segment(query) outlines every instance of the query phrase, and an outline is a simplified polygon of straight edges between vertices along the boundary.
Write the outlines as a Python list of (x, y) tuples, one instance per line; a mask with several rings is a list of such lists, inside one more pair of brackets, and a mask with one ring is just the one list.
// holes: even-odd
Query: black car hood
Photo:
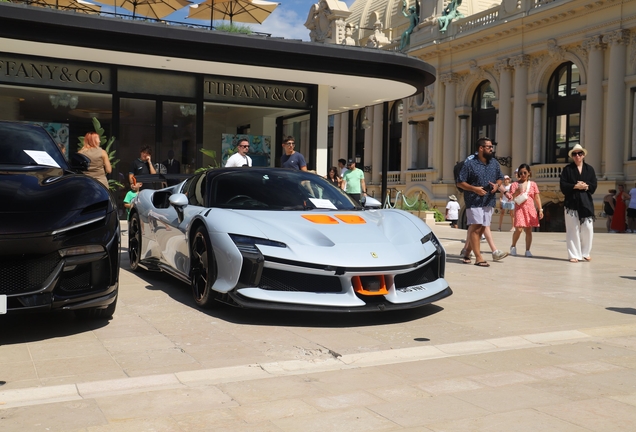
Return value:
[(0, 166), (0, 233), (5, 234), (35, 233), (51, 231), (68, 225), (104, 215), (112, 209), (108, 192), (100, 183), (89, 177), (52, 167), (12, 167)]

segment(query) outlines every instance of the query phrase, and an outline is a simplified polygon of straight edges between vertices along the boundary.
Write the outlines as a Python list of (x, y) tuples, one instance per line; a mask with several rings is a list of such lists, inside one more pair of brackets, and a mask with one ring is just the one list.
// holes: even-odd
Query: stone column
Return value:
[(418, 154), (418, 126), (419, 122), (415, 121), (408, 121), (408, 143), (409, 143), (407, 155), (407, 168), (412, 169), (417, 168)]
[(432, 116), (428, 118), (428, 131), (427, 154), (427, 168), (434, 168), (434, 151), (435, 147), (434, 142), (434, 127), (435, 123), (434, 122), (435, 118)]
[(460, 123), (460, 137), (459, 152), (459, 156), (458, 161), (462, 161), (466, 159), (467, 155), (468, 139), (468, 124), (467, 119), (471, 116), (467, 115), (459, 115)]
[(600, 35), (589, 38), (584, 41), (584, 46), (588, 52), (588, 66), (587, 87), (585, 117), (585, 140), (584, 147), (588, 152), (585, 161), (593, 167), (598, 176), (601, 176), (602, 149), (603, 139), (603, 121), (604, 109), (603, 84), (604, 62), (604, 51), (607, 46)]
[(448, 73), (441, 76), (440, 81), (445, 85), (444, 114), (443, 141), (442, 158), (442, 180), (447, 183), (454, 183), (453, 168), (456, 162), (455, 147), (456, 138), (455, 109), (456, 88), (458, 80), (457, 74), (452, 73)]
[(606, 112), (607, 118), (611, 120), (611, 125), (605, 129), (604, 150), (605, 169), (604, 176), (609, 180), (622, 180), (623, 176), (625, 109), (624, 105), (626, 88), (624, 80), (626, 68), (626, 47), (629, 42), (629, 31), (621, 29), (608, 34), (603, 37), (603, 42), (608, 44), (610, 48), (609, 75), (607, 93), (607, 107)]
[(327, 176), (328, 156), (328, 116), (329, 86), (323, 85), (318, 86), (318, 105), (319, 109), (316, 110), (317, 116), (317, 145), (315, 157), (315, 166), (317, 174), (323, 176)]
[(531, 160), (532, 164), (536, 164), (541, 163), (542, 120), (542, 108), (544, 105), (544, 103), (532, 103), (533, 111), (533, 130), (532, 134), (533, 138), (532, 145), (532, 158)]
[(371, 179), (373, 184), (377, 185), (381, 184), (382, 164), (382, 156), (383, 120), (383, 109), (381, 103), (372, 107), (369, 113), (372, 117), (372, 129), (373, 133), (372, 152), (372, 174)]
[(527, 124), (528, 118), (527, 109), (528, 105), (527, 100), (528, 86), (528, 68), (530, 65), (530, 56), (526, 55), (520, 55), (511, 59), (510, 63), (514, 66), (515, 70), (514, 85), (513, 133), (512, 136), (512, 166), (517, 167), (522, 163), (528, 163), (527, 144)]
[(500, 72), (499, 95), (499, 100), (497, 124), (497, 152), (499, 157), (507, 157), (512, 155), (512, 107), (511, 103), (512, 91), (512, 69), (507, 58), (495, 63), (495, 68)]

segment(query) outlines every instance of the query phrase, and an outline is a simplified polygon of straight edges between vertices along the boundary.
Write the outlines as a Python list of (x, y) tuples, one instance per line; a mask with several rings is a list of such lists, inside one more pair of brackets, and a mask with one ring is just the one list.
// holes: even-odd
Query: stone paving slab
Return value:
[[(636, 429), (636, 273), (632, 257), (636, 235), (596, 234), (592, 263), (567, 263), (563, 233), (534, 233), (533, 258), (509, 257), (486, 269), (460, 263), (458, 257), (465, 231), (434, 227), (448, 253), (447, 276), (455, 294), (433, 306), (397, 313), (347, 315), (278, 313), (221, 308), (207, 312), (195, 309), (187, 286), (160, 273), (130, 273), (124, 264), (119, 304), (114, 319), (107, 323), (80, 322), (70, 313), (23, 317), (1, 316), (0, 363), (0, 423), (3, 431), (261, 431), (331, 430), (444, 431), (547, 431), (630, 431)], [(495, 232), (494, 237), (499, 249), (506, 249), (511, 234)]]

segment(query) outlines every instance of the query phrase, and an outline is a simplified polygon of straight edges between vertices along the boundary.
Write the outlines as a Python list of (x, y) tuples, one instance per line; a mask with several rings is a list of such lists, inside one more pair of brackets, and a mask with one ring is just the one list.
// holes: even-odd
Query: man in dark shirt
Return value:
[(490, 138), (482, 137), (477, 142), (478, 149), (477, 156), (466, 160), (459, 174), (457, 186), (465, 191), (464, 198), (466, 209), (467, 222), (470, 226), (469, 229), (470, 245), (476, 257), (475, 265), (485, 267), (490, 266), (480, 254), (480, 240), (486, 226), (490, 226), (493, 210), (496, 203), (495, 194), (497, 190), (503, 191), (503, 176), (499, 163), (494, 157), (494, 147)]
[(133, 178), (140, 175), (156, 174), (156, 171), (152, 163), (151, 159), (151, 155), (152, 151), (150, 146), (142, 146), (140, 150), (140, 157), (136, 159), (132, 162), (131, 167), (129, 173), (129, 181), (132, 186), (134, 183)]
[(302, 154), (294, 150), (295, 141), (292, 136), (288, 136), (288, 137), (284, 139), (282, 144), (284, 153), (281, 157), (281, 166), (284, 168), (289, 168), (298, 170), (307, 171), (307, 166), (305, 159)]

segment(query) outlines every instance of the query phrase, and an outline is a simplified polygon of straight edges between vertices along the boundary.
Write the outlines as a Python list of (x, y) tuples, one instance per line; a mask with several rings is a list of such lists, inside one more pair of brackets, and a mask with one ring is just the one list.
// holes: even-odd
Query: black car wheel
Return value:
[(202, 227), (198, 227), (195, 232), (191, 245), (191, 283), (194, 299), (198, 306), (205, 308), (211, 308), (215, 303), (216, 293), (212, 290), (212, 286), (216, 278), (216, 263), (207, 231)]
[(141, 244), (142, 240), (141, 231), (141, 227), (138, 213), (134, 213), (131, 218), (129, 225), (129, 241), (128, 248), (130, 267), (131, 271), (137, 271), (140, 269), (139, 262), (140, 264)]

